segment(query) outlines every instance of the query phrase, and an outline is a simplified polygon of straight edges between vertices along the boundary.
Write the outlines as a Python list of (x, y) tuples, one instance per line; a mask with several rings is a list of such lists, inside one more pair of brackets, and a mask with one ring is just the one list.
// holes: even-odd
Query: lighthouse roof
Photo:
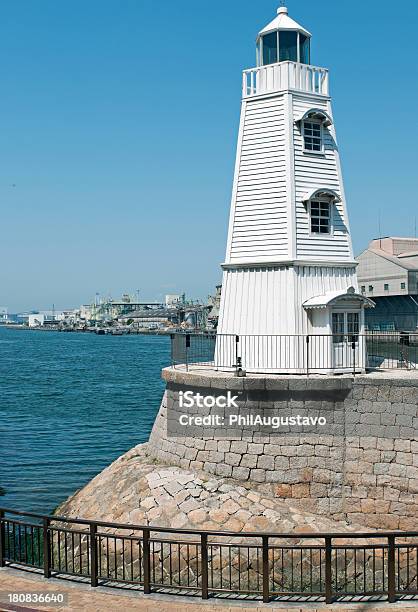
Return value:
[(281, 30), (285, 30), (298, 31), (302, 33), (306, 36), (311, 37), (311, 33), (304, 28), (299, 24), (291, 18), (289, 16), (287, 7), (280, 6), (277, 12), (277, 17), (272, 21), (262, 30), (258, 33), (258, 38), (263, 35), (274, 31)]

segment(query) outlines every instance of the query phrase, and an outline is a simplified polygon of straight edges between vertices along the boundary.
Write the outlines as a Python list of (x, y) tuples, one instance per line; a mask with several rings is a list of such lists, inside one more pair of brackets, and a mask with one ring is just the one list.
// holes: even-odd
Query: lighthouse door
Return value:
[(332, 334), (334, 369), (350, 370), (359, 364), (359, 341), (360, 311), (338, 311), (332, 313)]

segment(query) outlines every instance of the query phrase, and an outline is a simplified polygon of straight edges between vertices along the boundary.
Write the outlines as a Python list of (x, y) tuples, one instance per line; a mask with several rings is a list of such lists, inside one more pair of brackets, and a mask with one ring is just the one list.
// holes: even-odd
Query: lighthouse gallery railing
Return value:
[(287, 61), (246, 70), (243, 73), (243, 98), (278, 91), (292, 89), (327, 96), (329, 95), (329, 79), (328, 70), (324, 68)]
[(173, 367), (189, 367), (192, 363), (221, 369), (241, 369), (251, 371), (281, 372), (308, 373), (315, 371), (323, 372), (339, 370), (356, 372), (366, 369), (418, 369), (418, 333), (394, 332), (370, 332), (365, 334), (283, 335), (235, 335), (231, 334), (199, 333), (192, 334), (180, 333), (171, 335), (171, 363)]
[(328, 604), (346, 598), (387, 598), (391, 603), (402, 597), (418, 596), (418, 532), (328, 533), (285, 534), (281, 533), (226, 532), (165, 528), (41, 515), (0, 508), (0, 567), (32, 568), (47, 577), (71, 577), (90, 581), (92, 588), (100, 585), (141, 587), (145, 594), (154, 591), (200, 595), (204, 600), (214, 594), (231, 596), (261, 598), (265, 603), (275, 598), (324, 598)]

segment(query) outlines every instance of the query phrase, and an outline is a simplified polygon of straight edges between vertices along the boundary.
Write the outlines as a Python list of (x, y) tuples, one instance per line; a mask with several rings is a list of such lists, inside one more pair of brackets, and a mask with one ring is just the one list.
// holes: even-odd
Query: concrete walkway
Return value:
[[(46, 580), (40, 575), (8, 568), (0, 569), (0, 612), (31, 612), (35, 611), (50, 612), (58, 611), (123, 612), (139, 611), (146, 612), (256, 612), (265, 610), (283, 612), (356, 612), (365, 611), (399, 612), (403, 610), (410, 612), (418, 610), (418, 602), (404, 601), (396, 604), (378, 603), (343, 604), (328, 606), (321, 603), (302, 604), (298, 603), (283, 603), (261, 604), (257, 602), (237, 602), (214, 599), (204, 602), (198, 599), (195, 601), (190, 598), (154, 594), (146, 596), (139, 592), (101, 587), (93, 589), (88, 585), (56, 579)], [(41, 593), (64, 594), (66, 601), (64, 605), (44, 606), (29, 604), (9, 604), (8, 593)]]

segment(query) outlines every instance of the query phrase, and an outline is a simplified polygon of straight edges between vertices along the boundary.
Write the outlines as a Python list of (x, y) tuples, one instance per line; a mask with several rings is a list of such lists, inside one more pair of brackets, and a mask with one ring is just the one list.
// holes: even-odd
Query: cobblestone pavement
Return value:
[[(137, 611), (148, 612), (258, 612), (266, 610), (284, 612), (338, 612), (360, 612), (382, 610), (382, 612), (400, 612), (404, 610), (410, 612), (418, 610), (418, 602), (407, 601), (393, 605), (385, 603), (364, 604), (344, 604), (329, 606), (316, 603), (304, 604), (275, 603), (262, 605), (255, 602), (226, 602), (219, 600), (199, 601), (193, 602), (183, 597), (156, 595), (145, 596), (141, 593), (129, 591), (117, 591), (107, 588), (100, 587), (93, 589), (88, 585), (55, 580), (46, 580), (38, 575), (5, 568), (0, 571), (0, 612), (31, 612), (35, 611), (50, 612), (76, 612), (80, 611), (95, 612), (119, 611), (124, 612)], [(64, 593), (68, 602), (63, 606), (52, 607), (17, 604), (8, 605), (8, 593), (41, 593)]]

